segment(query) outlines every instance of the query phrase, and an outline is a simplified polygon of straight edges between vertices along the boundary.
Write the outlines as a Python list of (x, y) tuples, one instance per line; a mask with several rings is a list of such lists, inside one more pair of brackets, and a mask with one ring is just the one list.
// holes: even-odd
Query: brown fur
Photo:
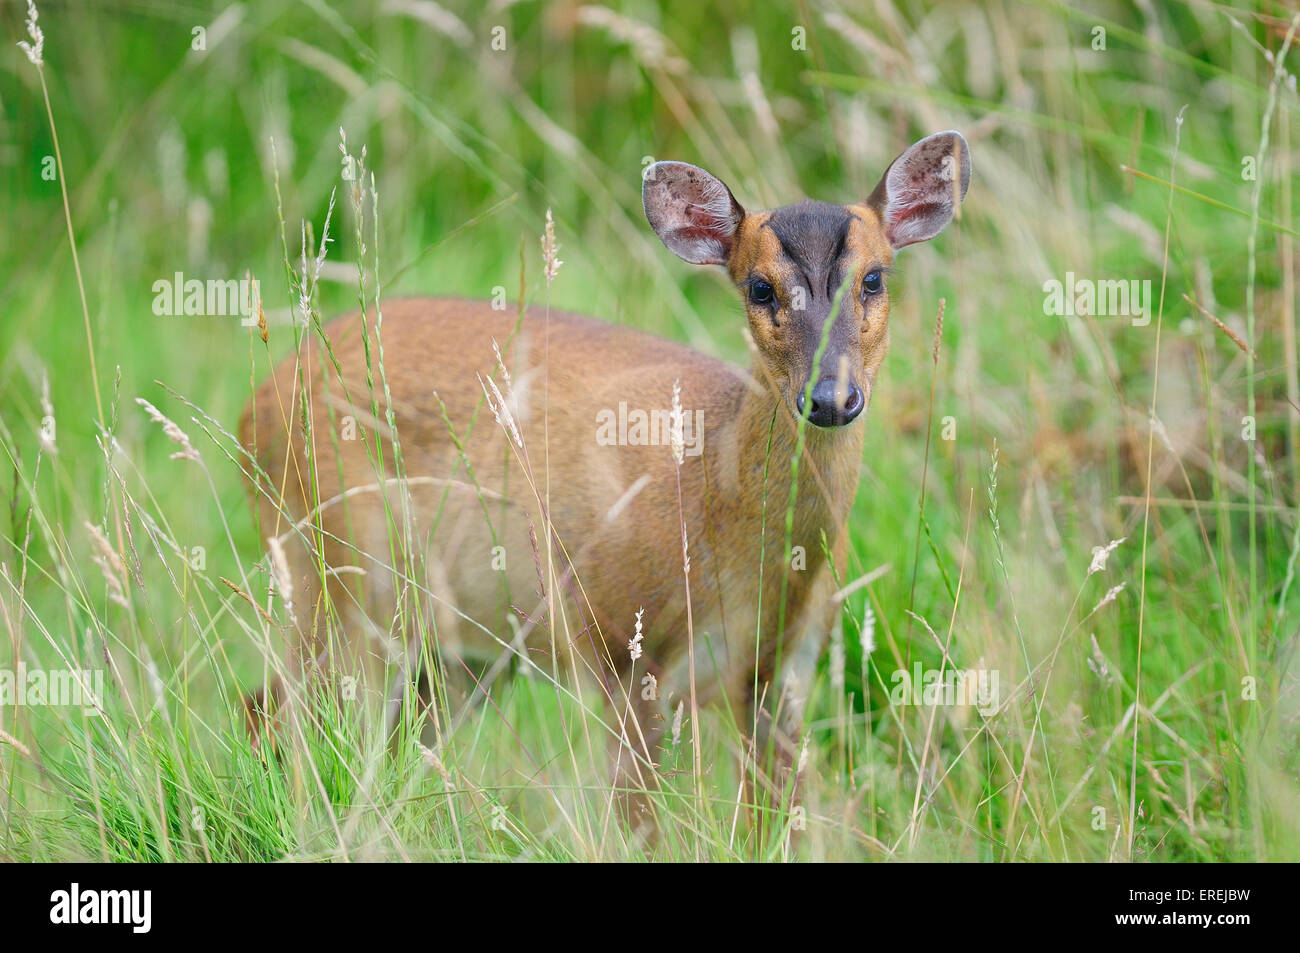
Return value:
[[(263, 536), (283, 536), (291, 570), (297, 626), (289, 649), (292, 678), (320, 671), (355, 675), (373, 692), (389, 692), (401, 651), (428, 637), (448, 670), (502, 658), (515, 616), (526, 655), (543, 670), (577, 671), (621, 712), (631, 664), (628, 648), (638, 610), (644, 609), (644, 655), (633, 670), (660, 680), (655, 703), (632, 691), (640, 729), (628, 732), (648, 756), (680, 700), (687, 699), (687, 587), (682, 570), (681, 520), (687, 531), (699, 701), (727, 704), (740, 724), (766, 731), (779, 710), (788, 745), (820, 646), (836, 612), (823, 553), (823, 533), (844, 572), (847, 518), (856, 489), (863, 443), (863, 423), (827, 429), (808, 426), (791, 542), (806, 553), (805, 569), (786, 563), (785, 517), (796, 438), (796, 398), (806, 385), (838, 278), (851, 279), (819, 373), (846, 367), (868, 400), (888, 343), (889, 295), (861, 293), (863, 275), (893, 262), (879, 201), (840, 207), (815, 204), (747, 215), (725, 189), (715, 192), (722, 213), (730, 201), (734, 232), (688, 203), (661, 217), (673, 228), (719, 240), (692, 260), (709, 260), (717, 248), (744, 299), (757, 358), (750, 374), (672, 342), (574, 314), (529, 312), (522, 320), (477, 301), (424, 298), (385, 301), (383, 308), (385, 371), (410, 491), (414, 565), (397, 559), (406, 583), (392, 572), (389, 539), (406, 537), (403, 498), (395, 481), (379, 486), (373, 446), (378, 433), (386, 477), (397, 476), (379, 372), (367, 383), (366, 337), (359, 314), (344, 315), (326, 327), (332, 358), (312, 335), (304, 338), (302, 392), (296, 355), (287, 359), (259, 389), (241, 422), (240, 437), (270, 479), (257, 495)], [(667, 410), (677, 379), (686, 412), (703, 411), (703, 454), (676, 466), (668, 446), (600, 446), (596, 441), (597, 414), (619, 408)], [(522, 454), (487, 411), (479, 374), (506, 388), (492, 350), (499, 343), (519, 401)], [(763, 308), (744, 296), (755, 275), (772, 284), (779, 304)], [(399, 600), (426, 610), (424, 626), (391, 625)], [(320, 565), (331, 571), (328, 592), (341, 624), (327, 626)], [(366, 322), (371, 362), (377, 364), (380, 345), (372, 312)], [(299, 419), (305, 398), (315, 450), (310, 460)], [(807, 285), (808, 303), (802, 312), (788, 307), (795, 288)], [(354, 417), (360, 440), (339, 439), (344, 417)], [(611, 519), (612, 508), (644, 477), (644, 487)], [(778, 663), (796, 676), (793, 691), (778, 681)], [(496, 545), (505, 547), (505, 573), (492, 569)], [(682, 187), (700, 189), (693, 166)], [(756, 713), (755, 682), (768, 714)], [(672, 202), (672, 183), (655, 186)], [(348, 490), (347, 500), (316, 508)]]

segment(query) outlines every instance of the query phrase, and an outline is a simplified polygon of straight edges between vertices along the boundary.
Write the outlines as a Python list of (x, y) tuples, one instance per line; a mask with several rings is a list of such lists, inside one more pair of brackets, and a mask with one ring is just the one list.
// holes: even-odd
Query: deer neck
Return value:
[[(789, 506), (792, 482), (796, 489), (794, 520), (801, 534), (825, 529), (828, 542), (833, 542), (846, 521), (857, 487), (865, 431), (861, 419), (845, 427), (825, 429), (804, 423), (801, 439), (798, 422), (773, 390), (747, 387), (736, 412), (731, 452), (725, 456), (735, 461), (731, 480), (741, 498), (762, 507), (765, 493), (768, 527), (779, 527), (782, 535)], [(797, 452), (799, 457), (796, 474), (792, 462)]]

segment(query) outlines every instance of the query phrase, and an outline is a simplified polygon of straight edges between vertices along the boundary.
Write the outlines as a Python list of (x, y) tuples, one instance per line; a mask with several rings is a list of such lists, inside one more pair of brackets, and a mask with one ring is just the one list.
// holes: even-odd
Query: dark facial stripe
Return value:
[(844, 252), (853, 215), (843, 206), (815, 201), (806, 201), (774, 211), (763, 227), (771, 227), (787, 257), (802, 271), (812, 294), (822, 291), (829, 297), (833, 294), (840, 276), (839, 260)]
[(841, 280), (841, 263), (848, 237), (849, 230), (853, 216), (847, 214), (843, 222), (833, 251), (830, 258), (827, 271), (826, 296), (832, 298)]

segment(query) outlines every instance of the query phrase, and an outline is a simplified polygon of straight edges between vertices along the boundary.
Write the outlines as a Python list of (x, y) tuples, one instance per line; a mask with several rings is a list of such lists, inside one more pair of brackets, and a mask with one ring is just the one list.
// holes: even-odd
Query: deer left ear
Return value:
[(725, 264), (731, 255), (736, 232), (745, 216), (744, 210), (723, 182), (703, 169), (683, 162), (660, 161), (647, 168), (643, 181), (643, 204), (647, 220), (668, 249), (687, 262), (698, 264)]
[(866, 202), (881, 215), (887, 238), (895, 249), (933, 238), (946, 227), (967, 191), (971, 173), (968, 146), (963, 136), (954, 130), (931, 135), (915, 143), (893, 161)]

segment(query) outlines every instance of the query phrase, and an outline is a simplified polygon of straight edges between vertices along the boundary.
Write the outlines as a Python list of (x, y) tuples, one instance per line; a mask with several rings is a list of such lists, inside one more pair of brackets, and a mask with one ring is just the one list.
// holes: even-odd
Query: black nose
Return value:
[(805, 392), (801, 389), (797, 396), (796, 403), (800, 414), (805, 415), (810, 422), (819, 427), (828, 428), (846, 425), (855, 419), (861, 412), (865, 403), (862, 391), (856, 384), (850, 383), (842, 407), (837, 396), (837, 382), (835, 378), (824, 378), (813, 387), (810, 397), (810, 407), (805, 414)]

